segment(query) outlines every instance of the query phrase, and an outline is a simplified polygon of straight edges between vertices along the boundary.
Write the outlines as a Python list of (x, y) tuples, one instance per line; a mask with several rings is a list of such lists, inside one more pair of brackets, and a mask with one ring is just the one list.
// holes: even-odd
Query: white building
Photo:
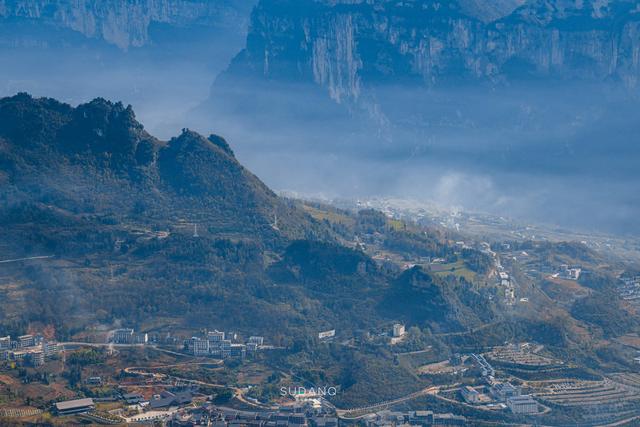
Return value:
[(18, 337), (19, 346), (23, 348), (26, 347), (31, 347), (35, 345), (35, 339), (33, 335), (24, 335)]
[(122, 329), (118, 329), (113, 332), (113, 342), (117, 344), (129, 344), (133, 343), (134, 335), (134, 330), (129, 328)]
[(239, 357), (243, 358), (246, 357), (246, 346), (245, 344), (241, 344), (237, 343), (239, 344), (231, 344), (230, 349), (230, 355), (233, 357)]
[(520, 395), (521, 393), (520, 387), (513, 386), (510, 382), (506, 382), (504, 383), (496, 383), (491, 387), (490, 391), (492, 395), (496, 400), (500, 401), (504, 401), (510, 398), (515, 397)]
[(514, 414), (524, 414), (522, 415), (537, 414), (538, 412), (538, 405), (536, 401), (529, 395), (523, 395), (519, 396), (515, 396), (507, 399), (507, 405)]
[(504, 272), (500, 272), (499, 274), (500, 282), (501, 286), (505, 286), (506, 287), (510, 286), (510, 279), (508, 273)]
[(57, 353), (61, 350), (60, 347), (57, 342), (52, 342), (44, 341), (42, 344), (42, 349), (44, 353), (44, 355), (48, 357), (53, 355)]
[(215, 330), (213, 331), (208, 332), (207, 337), (208, 341), (213, 342), (220, 342), (225, 339), (225, 332)]
[(248, 343), (254, 343), (258, 345), (258, 346), (262, 346), (264, 343), (264, 337), (260, 336), (251, 336), (248, 341)]
[(146, 333), (136, 333), (138, 334), (134, 334), (133, 340), (135, 344), (147, 344), (148, 342), (148, 334)]
[(209, 345), (209, 341), (201, 339), (197, 337), (191, 337), (191, 350), (194, 356), (205, 356), (209, 354), (210, 350)]
[(396, 337), (401, 337), (405, 335), (405, 325), (401, 324), (394, 324), (393, 327), (393, 336)]

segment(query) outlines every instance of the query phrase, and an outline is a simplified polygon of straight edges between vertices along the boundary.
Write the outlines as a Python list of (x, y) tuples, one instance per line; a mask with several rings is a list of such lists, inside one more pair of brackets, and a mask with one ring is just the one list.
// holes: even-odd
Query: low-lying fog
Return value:
[(138, 118), (152, 134), (167, 140), (185, 127), (226, 136), (241, 161), (274, 189), (330, 198), (381, 196), (408, 197), (466, 209), (581, 229), (593, 229), (624, 234), (640, 234), (639, 157), (638, 134), (640, 112), (637, 96), (616, 86), (575, 86), (568, 83), (527, 83), (500, 89), (470, 85), (435, 89), (371, 88), (357, 104), (336, 106), (322, 89), (291, 86), (246, 86), (240, 102), (236, 88), (228, 92), (218, 86), (209, 99), (212, 82), (242, 45), (242, 36), (214, 48), (208, 60), (194, 61), (190, 52), (167, 52), (164, 56), (151, 49), (133, 49), (125, 53), (113, 47), (86, 45), (48, 49), (8, 49), (5, 45), (0, 52), (0, 95), (5, 96), (21, 91), (57, 98), (75, 105), (98, 96), (133, 104)]

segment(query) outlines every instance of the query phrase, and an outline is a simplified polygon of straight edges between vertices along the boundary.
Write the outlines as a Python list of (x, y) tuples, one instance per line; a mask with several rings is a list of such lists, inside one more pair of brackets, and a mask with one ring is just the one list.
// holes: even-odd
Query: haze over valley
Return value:
[(0, 0), (0, 426), (136, 425), (241, 427), (425, 427), (449, 425), (633, 426), (640, 418), (640, 140), (640, 0), (141, 0)]

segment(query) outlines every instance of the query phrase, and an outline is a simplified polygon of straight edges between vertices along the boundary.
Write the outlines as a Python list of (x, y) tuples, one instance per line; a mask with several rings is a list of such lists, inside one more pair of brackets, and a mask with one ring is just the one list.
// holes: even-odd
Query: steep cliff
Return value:
[(216, 27), (239, 33), (246, 27), (248, 15), (254, 4), (253, 0), (226, 0), (213, 2), (205, 0), (140, 0), (127, 2), (111, 0), (101, 1), (39, 0), (35, 1), (17, 0), (0, 0), (0, 19), (6, 22), (27, 21), (36, 22), (56, 28), (72, 30), (90, 38), (102, 39), (123, 49), (144, 46), (150, 42), (150, 27), (154, 24), (166, 24), (179, 27), (190, 25)]
[(253, 15), (246, 49), (230, 67), (229, 73), (241, 73), (249, 70), (268, 79), (289, 79), (293, 77), (313, 82), (325, 88), (329, 95), (337, 102), (361, 97), (363, 87), (388, 81), (410, 80), (432, 85), (450, 79), (483, 79), (494, 81), (535, 77), (602, 81), (612, 79), (622, 82), (626, 87), (637, 88), (640, 74), (640, 3), (636, 1), (531, 1), (517, 8), (518, 2), (499, 2), (489, 7), (472, 1), (444, 2), (432, 0), (393, 2), (384, 1), (358, 2), (265, 0), (260, 2)]

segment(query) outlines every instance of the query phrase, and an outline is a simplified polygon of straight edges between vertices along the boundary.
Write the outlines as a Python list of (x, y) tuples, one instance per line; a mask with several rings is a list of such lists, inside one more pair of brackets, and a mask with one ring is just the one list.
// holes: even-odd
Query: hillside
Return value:
[[(0, 100), (0, 164), (2, 173), (0, 203), (0, 259), (3, 263), (0, 287), (0, 330), (11, 335), (46, 329), (59, 340), (84, 340), (124, 324), (146, 332), (187, 338), (199, 330), (216, 328), (263, 335), (274, 345), (286, 351), (275, 358), (278, 369), (289, 369), (310, 380), (321, 378), (341, 386), (340, 404), (348, 406), (405, 395), (427, 385), (428, 381), (399, 366), (393, 353), (437, 348), (437, 359), (459, 350), (501, 345), (506, 341), (536, 341), (556, 353), (594, 366), (593, 342), (637, 331), (637, 322), (614, 323), (625, 318), (626, 307), (616, 299), (609, 276), (584, 282), (586, 299), (571, 300), (564, 306), (550, 299), (515, 260), (508, 262), (520, 295), (527, 295), (527, 304), (510, 305), (496, 281), (496, 255), (475, 242), (461, 250), (453, 233), (392, 219), (372, 208), (351, 212), (322, 205), (281, 198), (238, 162), (230, 145), (221, 136), (204, 137), (188, 129), (166, 142), (147, 134), (130, 107), (100, 99), (74, 107), (49, 99), (20, 94)], [(554, 262), (598, 263), (601, 258), (579, 244), (531, 244), (525, 247), (534, 257)], [(388, 333), (395, 322), (404, 322), (409, 333), (391, 349)], [(318, 332), (336, 329), (336, 339), (330, 344), (319, 343)], [(606, 294), (618, 304), (601, 310), (597, 299)], [(384, 391), (367, 389), (369, 384), (395, 384)]]

